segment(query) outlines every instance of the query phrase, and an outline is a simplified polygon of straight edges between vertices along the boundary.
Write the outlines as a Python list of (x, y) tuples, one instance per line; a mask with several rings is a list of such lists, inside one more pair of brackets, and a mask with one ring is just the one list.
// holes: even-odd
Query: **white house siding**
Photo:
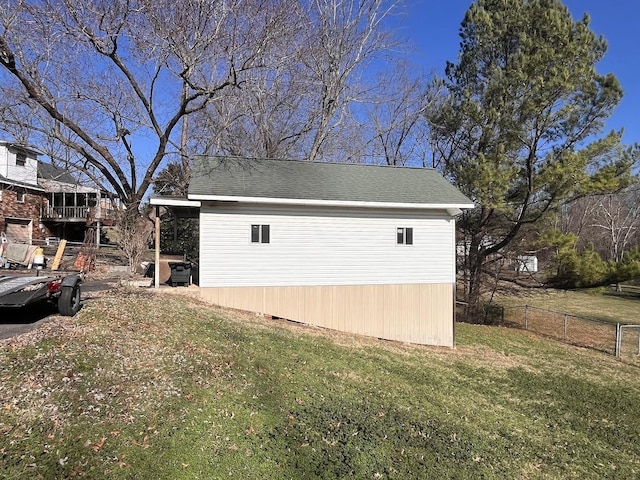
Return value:
[(3, 145), (0, 145), (0, 174), (13, 181), (34, 185), (37, 185), (37, 159), (32, 155), (28, 153), (26, 154), (25, 165), (21, 166), (16, 165), (16, 153)]
[(9, 152), (5, 145), (0, 144), (0, 175), (5, 176), (3, 177), (8, 177), (8, 170), (9, 156)]
[[(287, 208), (227, 203), (220, 203), (201, 207), (200, 266), (200, 287), (204, 299), (223, 306), (262, 313), (338, 330), (388, 339), (415, 343), (453, 346), (454, 258), (454, 222), (447, 214), (428, 211), (381, 211), (370, 209), (326, 209), (305, 207)], [(251, 224), (270, 224), (270, 244), (253, 244), (249, 241)], [(413, 227), (413, 245), (396, 245), (396, 227)]]
[[(200, 287), (334, 285), (444, 283), (454, 283), (454, 221), (447, 215), (425, 211), (410, 213), (399, 211), (380, 212), (372, 209), (277, 208), (236, 204), (219, 204), (214, 207), (203, 205), (201, 212), (200, 260), (202, 268)], [(254, 244), (249, 241), (251, 224), (270, 224), (270, 244)], [(413, 227), (413, 245), (396, 245), (396, 227)]]

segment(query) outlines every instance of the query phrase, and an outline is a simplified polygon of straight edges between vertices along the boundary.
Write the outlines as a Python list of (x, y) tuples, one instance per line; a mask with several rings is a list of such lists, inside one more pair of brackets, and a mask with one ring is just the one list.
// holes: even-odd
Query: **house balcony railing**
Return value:
[(85, 221), (90, 217), (97, 220), (112, 219), (115, 217), (115, 210), (104, 208), (100, 208), (85, 206), (71, 206), (57, 207), (58, 206), (45, 209), (44, 216), (47, 219), (52, 219), (79, 221)]

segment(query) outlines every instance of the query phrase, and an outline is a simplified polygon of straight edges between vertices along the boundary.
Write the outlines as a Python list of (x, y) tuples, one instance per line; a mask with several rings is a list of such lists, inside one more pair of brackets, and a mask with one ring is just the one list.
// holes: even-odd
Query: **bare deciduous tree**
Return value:
[(132, 211), (136, 213), (157, 169), (172, 155), (185, 155), (185, 122), (187, 117), (202, 110), (227, 90), (240, 88), (254, 72), (265, 70), (272, 45), (287, 43), (281, 40), (288, 31), (289, 12), (298, 8), (293, 0), (232, 0), (221, 2), (202, 0), (115, 0), (111, 2), (6, 0), (0, 10), (0, 80), (4, 94), (0, 98), (0, 129), (16, 139), (39, 147), (56, 163), (83, 174), (104, 190), (115, 195), (128, 210), (121, 229), (121, 245), (132, 242), (147, 230), (136, 231), (140, 222), (129, 221)]
[(357, 81), (357, 76), (368, 63), (373, 61), (379, 53), (392, 47), (391, 38), (381, 27), (381, 23), (391, 12), (394, 6), (382, 0), (367, 0), (360, 2), (345, 0), (315, 0), (310, 3), (309, 15), (311, 19), (317, 19), (309, 30), (309, 37), (306, 43), (310, 49), (309, 54), (302, 59), (309, 72), (309, 81), (319, 86), (318, 111), (308, 118), (314, 134), (308, 158), (313, 161), (317, 159), (327, 139), (335, 129), (340, 127), (347, 112), (347, 107), (364, 94), (360, 89), (363, 84)]
[(64, 159), (96, 181), (100, 186), (117, 194), (125, 205), (137, 206), (146, 192), (155, 172), (167, 156), (179, 150), (179, 126), (185, 117), (202, 109), (225, 90), (241, 87), (252, 71), (265, 68), (265, 55), (284, 29), (282, 22), (296, 3), (288, 0), (210, 2), (205, 0), (88, 2), (73, 0), (63, 2), (45, 1), (7, 1), (0, 13), (0, 76), (4, 94), (0, 102), (0, 128), (39, 146), (52, 146), (46, 153), (56, 158), (60, 146), (74, 153)]
[(404, 165), (409, 164), (427, 166), (430, 153), (428, 138), (428, 124), (424, 115), (433, 98), (429, 91), (430, 87), (424, 75), (411, 75), (409, 66), (401, 61), (394, 70), (383, 72), (379, 78), (379, 92), (367, 107), (365, 128), (369, 137), (367, 144), (368, 153), (371, 157), (378, 158), (380, 162), (389, 165)]
[(361, 106), (374, 100), (375, 76), (365, 74), (369, 66), (385, 52), (389, 53), (397, 44), (383, 23), (397, 7), (396, 0), (367, 0), (360, 2), (349, 0), (315, 0), (289, 12), (291, 20), (286, 39), (292, 40), (271, 50), (269, 60), (271, 68), (252, 73), (240, 90), (230, 89), (211, 102), (206, 111), (198, 116), (198, 126), (207, 125), (206, 132), (207, 138), (203, 138), (203, 130), (192, 131), (191, 137), (197, 144), (200, 153), (240, 155), (244, 156), (302, 158), (310, 160), (359, 160), (370, 153), (364, 149), (367, 139), (360, 120)]
[(566, 206), (563, 210), (561, 219), (563, 233), (573, 233), (580, 239), (578, 247), (583, 248), (589, 244), (593, 244), (595, 249), (603, 259), (620, 262), (628, 251), (632, 248), (638, 246), (638, 234), (640, 230), (640, 191), (637, 184), (620, 192), (603, 195), (594, 195), (580, 199)]
[(149, 247), (154, 228), (154, 224), (151, 218), (147, 218), (130, 209), (117, 211), (116, 220), (118, 226), (115, 239), (128, 261), (129, 272), (133, 274), (135, 273)]

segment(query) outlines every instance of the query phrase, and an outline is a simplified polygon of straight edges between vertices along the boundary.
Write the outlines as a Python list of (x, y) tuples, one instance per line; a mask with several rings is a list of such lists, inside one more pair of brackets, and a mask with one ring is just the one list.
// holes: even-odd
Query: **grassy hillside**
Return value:
[(74, 319), (56, 318), (36, 331), (0, 345), (0, 434), (0, 478), (65, 478), (83, 475), (90, 478), (191, 479), (243, 478), (247, 479), (382, 478), (637, 478), (640, 474), (640, 381), (637, 364), (620, 362), (612, 357), (551, 342), (520, 331), (494, 327), (458, 325), (458, 349), (420, 347), (357, 337), (224, 311), (179, 297), (123, 291), (90, 301)]

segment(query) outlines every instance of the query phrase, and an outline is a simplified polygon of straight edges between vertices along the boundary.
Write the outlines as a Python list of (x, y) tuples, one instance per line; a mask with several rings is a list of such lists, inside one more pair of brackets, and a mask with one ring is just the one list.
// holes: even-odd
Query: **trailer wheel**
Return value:
[(80, 283), (78, 281), (72, 285), (63, 286), (58, 301), (58, 310), (61, 315), (66, 316), (73, 316), (80, 310), (81, 304), (80, 298), (81, 294)]

